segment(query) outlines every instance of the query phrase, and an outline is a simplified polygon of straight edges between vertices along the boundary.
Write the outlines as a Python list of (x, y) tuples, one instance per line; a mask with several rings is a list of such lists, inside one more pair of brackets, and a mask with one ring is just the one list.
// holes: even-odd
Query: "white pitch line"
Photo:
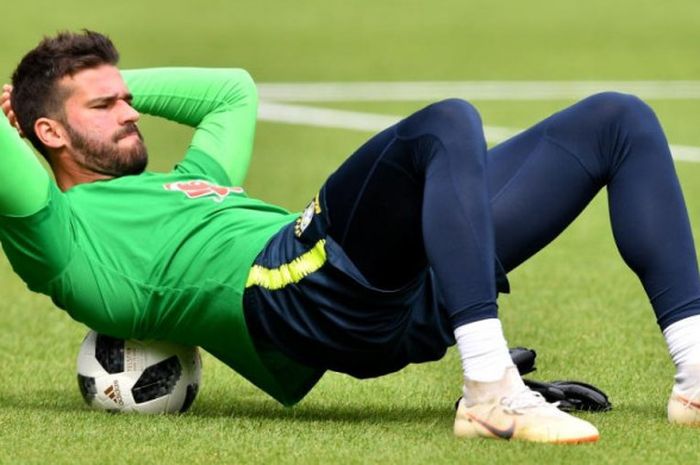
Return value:
[(671, 144), (670, 147), (674, 160), (679, 161), (696, 162), (694, 163), (700, 162), (700, 147), (691, 146), (677, 145)]
[[(260, 102), (258, 113), (258, 119), (265, 121), (288, 124), (301, 125), (371, 132), (376, 132), (384, 129), (398, 122), (402, 117), (398, 116), (342, 110), (268, 102)], [(521, 129), (493, 126), (485, 126), (484, 131), (487, 142), (494, 144), (501, 142), (522, 131)], [(700, 162), (700, 147), (670, 145), (675, 160), (680, 161)]]
[[(398, 122), (403, 117), (399, 116), (331, 109), (297, 105), (283, 104), (267, 102), (260, 102), (258, 113), (258, 118), (265, 121), (290, 124), (294, 124), (371, 132), (378, 132)], [(515, 129), (502, 127), (488, 126), (484, 128), (486, 140), (491, 143), (497, 143), (511, 137), (521, 131)]]
[(470, 100), (562, 100), (579, 99), (595, 93), (611, 90), (633, 94), (645, 99), (672, 99), (695, 100), (700, 99), (700, 81), (679, 80), (677, 81), (461, 81), (449, 82), (445, 81), (423, 82), (326, 82), (304, 83), (260, 83), (258, 87), (261, 99), (279, 102), (324, 102), (347, 101), (433, 101), (451, 97), (458, 97)]

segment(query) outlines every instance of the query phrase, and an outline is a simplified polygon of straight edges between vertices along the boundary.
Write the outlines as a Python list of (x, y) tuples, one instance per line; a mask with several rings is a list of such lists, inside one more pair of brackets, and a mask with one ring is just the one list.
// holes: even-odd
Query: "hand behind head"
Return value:
[(17, 121), (16, 116), (12, 108), (11, 102), (12, 86), (8, 84), (4, 84), (2, 87), (2, 92), (0, 95), (0, 107), (5, 115), (12, 126), (16, 128), (21, 137), (25, 137)]

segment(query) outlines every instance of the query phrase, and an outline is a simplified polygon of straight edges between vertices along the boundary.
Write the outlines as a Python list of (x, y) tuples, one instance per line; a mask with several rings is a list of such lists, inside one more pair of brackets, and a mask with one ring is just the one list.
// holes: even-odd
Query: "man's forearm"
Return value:
[(31, 150), (20, 137), (15, 128), (10, 125), (6, 117), (0, 112), (0, 215), (13, 216), (27, 216), (36, 212), (46, 205), (48, 197), (48, 185), (50, 178)]
[(137, 110), (197, 128), (192, 141), (192, 146), (210, 155), (220, 163), (229, 176), (233, 184), (241, 184), (247, 171), (252, 150), (257, 112), (257, 92), (253, 80), (245, 70), (237, 69), (161, 68), (123, 71), (123, 75), (134, 97), (133, 104)]

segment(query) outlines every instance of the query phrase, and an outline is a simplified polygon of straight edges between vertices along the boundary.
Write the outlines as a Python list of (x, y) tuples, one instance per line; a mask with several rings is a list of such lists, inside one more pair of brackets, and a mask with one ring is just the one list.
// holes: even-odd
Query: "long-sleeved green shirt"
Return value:
[(272, 235), (299, 216), (247, 196), (239, 186), (244, 179), (252, 150), (257, 104), (255, 85), (246, 71), (181, 68), (127, 71), (123, 73), (137, 110), (196, 127), (195, 133), (182, 161), (169, 173), (148, 173), (77, 185), (62, 194), (5, 118), (0, 116), (0, 241), (13, 267), (31, 290), (49, 295), (58, 307), (96, 331), (122, 338), (161, 339), (204, 348), (282, 403), (289, 405), (301, 399), (321, 376), (322, 372), (298, 365), (277, 353), (258, 353), (247, 331), (242, 309), (242, 296), (253, 261)]

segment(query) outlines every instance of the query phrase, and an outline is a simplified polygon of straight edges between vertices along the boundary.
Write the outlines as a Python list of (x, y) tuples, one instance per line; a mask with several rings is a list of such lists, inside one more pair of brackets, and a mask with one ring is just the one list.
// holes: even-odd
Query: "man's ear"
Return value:
[(37, 119), (34, 125), (34, 130), (37, 137), (41, 142), (44, 145), (48, 148), (55, 149), (59, 149), (67, 144), (66, 135), (63, 126), (59, 121), (44, 117)]

